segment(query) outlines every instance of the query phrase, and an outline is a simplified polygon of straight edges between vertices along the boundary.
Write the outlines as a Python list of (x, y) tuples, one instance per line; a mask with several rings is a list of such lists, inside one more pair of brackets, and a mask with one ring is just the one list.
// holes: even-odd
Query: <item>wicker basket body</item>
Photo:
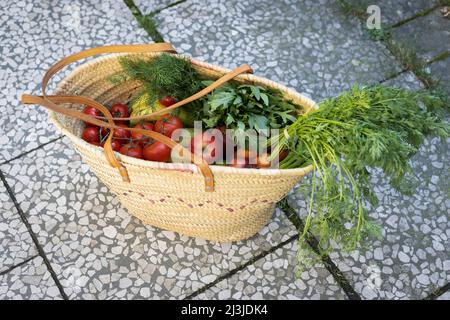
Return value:
[[(102, 148), (87, 143), (80, 138), (84, 126), (81, 121), (50, 111), (50, 119), (72, 142), (74, 146), (91, 169), (110, 190), (117, 195), (125, 208), (132, 214), (147, 224), (191, 236), (222, 242), (238, 241), (252, 236), (265, 226), (273, 212), (276, 202), (286, 195), (302, 177), (312, 170), (311, 166), (303, 168), (286, 170), (270, 169), (242, 169), (220, 166), (210, 166), (214, 175), (215, 188), (214, 192), (205, 192), (203, 177), (196, 166), (192, 164), (161, 163), (142, 160), (121, 155), (117, 155), (121, 162), (127, 169), (131, 182), (124, 182), (116, 169), (110, 166), (106, 159)], [(140, 84), (136, 82), (127, 82), (123, 84), (113, 84), (108, 78), (121, 70), (118, 58), (121, 54), (115, 54), (93, 60), (78, 67), (58, 85), (55, 95), (75, 95), (88, 97), (106, 105), (127, 101), (139, 90)], [(240, 75), (235, 80), (280, 89), (289, 98), (303, 107), (303, 112), (307, 112), (317, 106), (314, 102), (296, 92), (269, 80), (251, 75)], [(216, 78), (231, 70), (221, 68), (192, 59), (193, 64), (201, 74), (212, 78)], [(141, 53), (134, 56), (150, 57), (158, 53)], [(72, 104), (65, 107), (81, 109), (81, 105)]]

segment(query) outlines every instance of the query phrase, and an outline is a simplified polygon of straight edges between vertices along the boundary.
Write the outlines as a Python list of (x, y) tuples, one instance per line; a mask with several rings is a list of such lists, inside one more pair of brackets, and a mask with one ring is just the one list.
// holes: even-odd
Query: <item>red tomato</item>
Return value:
[(256, 164), (257, 162), (257, 154), (255, 151), (251, 150), (242, 149), (238, 149), (236, 153), (237, 160), (238, 159), (245, 159), (245, 161), (250, 163), (252, 164)]
[(98, 142), (90, 142), (90, 144), (98, 146), (103, 146)]
[[(136, 141), (133, 142), (140, 144), (142, 146), (146, 144), (146, 143), (150, 141), (150, 138), (140, 133), (136, 132), (131, 132), (131, 138)], [(152, 123), (148, 122), (142, 122), (135, 125), (134, 128), (150, 130), (151, 131), (155, 130), (154, 129), (154, 127)]]
[(271, 161), (269, 161), (269, 157), (270, 155), (266, 153), (262, 154), (263, 155), (258, 156), (257, 161), (257, 167), (260, 168), (270, 168), (271, 166)]
[[(129, 110), (127, 106), (123, 104), (117, 103), (119, 104), (114, 104), (111, 108), (111, 113), (114, 118), (126, 118), (130, 116)], [(117, 120), (116, 123), (119, 124), (127, 124), (128, 121), (126, 120)]]
[(242, 160), (237, 160), (239, 159), (235, 158), (231, 161), (230, 166), (237, 168), (256, 168), (256, 164), (252, 164), (247, 161), (249, 160), (245, 160), (244, 164), (243, 162), (242, 164)]
[(122, 128), (114, 129), (113, 137), (120, 140), (120, 142), (125, 143), (127, 139), (128, 140), (129, 140), (131, 136), (131, 134), (129, 130), (121, 129), (123, 128), (127, 128), (127, 126), (123, 124), (118, 124), (119, 128), (120, 127)]
[(166, 107), (168, 107), (176, 103), (176, 101), (173, 97), (169, 96), (167, 96), (159, 100), (160, 103)]
[[(95, 108), (90, 106), (86, 106), (82, 112), (90, 116), (95, 117), (102, 117), (103, 115), (99, 110)], [(84, 122), (87, 128), (88, 127), (95, 127), (95, 125), (93, 124), (87, 123), (89, 122)]]
[(230, 166), (231, 166), (235, 168), (246, 168), (246, 164), (244, 163), (238, 163), (237, 159), (235, 158), (231, 161)]
[(108, 129), (104, 127), (100, 127), (100, 137), (101, 141), (102, 141), (106, 140), (106, 136), (107, 137), (109, 133), (109, 129)]
[(171, 153), (171, 148), (166, 145), (158, 141), (151, 144), (148, 144), (143, 150), (143, 155), (144, 159), (151, 161), (162, 162), (166, 162), (170, 159)]
[[(120, 151), (121, 148), (123, 144), (118, 140), (114, 139), (111, 142), (111, 144), (113, 151)], [(104, 146), (106, 141), (101, 144), (103, 146)]]
[(253, 168), (257, 167), (257, 154), (255, 151), (242, 149), (238, 149), (236, 153), (236, 157), (234, 158), (232, 162), (232, 166), (238, 167), (242, 167), (242, 165), (246, 168)]
[(211, 131), (206, 131), (192, 138), (190, 148), (191, 152), (202, 156), (205, 161), (209, 164), (222, 160), (223, 150), (223, 139), (222, 135), (216, 135)]
[(138, 145), (133, 143), (129, 143), (124, 145), (120, 148), (120, 153), (128, 156), (137, 158), (142, 159), (143, 155), (143, 153), (142, 148)]
[(155, 131), (167, 136), (170, 137), (175, 130), (183, 127), (183, 123), (182, 122), (178, 117), (169, 115), (170, 114), (165, 114), (167, 115), (163, 115), (161, 120), (156, 121), (154, 129)]
[(98, 127), (88, 127), (86, 128), (85, 128), (82, 134), (82, 139), (90, 143), (96, 142), (97, 143), (101, 142), (100, 141), (100, 131)]

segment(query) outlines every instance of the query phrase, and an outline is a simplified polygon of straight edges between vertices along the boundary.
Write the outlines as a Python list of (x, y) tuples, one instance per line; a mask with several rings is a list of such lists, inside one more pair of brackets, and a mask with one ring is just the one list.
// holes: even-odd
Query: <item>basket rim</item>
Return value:
[[(215, 173), (249, 174), (268, 175), (282, 175), (289, 176), (304, 175), (313, 170), (313, 165), (309, 165), (301, 168), (285, 169), (276, 169), (236, 168), (229, 166), (210, 165), (211, 170)], [(150, 161), (131, 157), (123, 155), (116, 151), (115, 154), (122, 163), (141, 167), (168, 170), (184, 170), (196, 173), (201, 173), (195, 164), (189, 163), (166, 163)], [(252, 82), (261, 82), (268, 86), (276, 88), (292, 96), (296, 96), (300, 100), (302, 105), (314, 109), (318, 109), (318, 104), (308, 97), (284, 85), (263, 77), (250, 74), (241, 74), (235, 78), (245, 81)], [(70, 82), (77, 74), (92, 65), (115, 59), (120, 56), (135, 55), (137, 53), (114, 53), (95, 58), (76, 67), (63, 78), (56, 86), (55, 93), (57, 95), (61, 92), (66, 83)], [(54, 111), (49, 111), (49, 120), (65, 135), (75, 143), (91, 150), (99, 154), (99, 156), (104, 156), (103, 148), (88, 143), (68, 130), (58, 119)], [(232, 70), (209, 63), (201, 61), (187, 55), (175, 54), (176, 56), (190, 59), (193, 64), (201, 68), (205, 68), (220, 73), (227, 73)], [(158, 52), (142, 53), (149, 56), (162, 54)]]

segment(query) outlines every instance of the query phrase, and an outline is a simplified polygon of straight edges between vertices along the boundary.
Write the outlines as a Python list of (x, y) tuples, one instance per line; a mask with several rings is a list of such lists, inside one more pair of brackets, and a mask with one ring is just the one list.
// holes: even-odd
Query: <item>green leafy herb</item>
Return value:
[(202, 89), (202, 85), (200, 76), (187, 58), (182, 58), (164, 53), (155, 57), (149, 59), (145, 59), (134, 57), (123, 57), (119, 60), (123, 69), (123, 73), (115, 76), (110, 80), (117, 81), (127, 79), (140, 80), (143, 84), (143, 89), (142, 94), (147, 93), (150, 100), (147, 104), (151, 105), (158, 99), (168, 95), (171, 96), (177, 100), (181, 100), (190, 96)]
[(369, 220), (368, 209), (378, 203), (369, 182), (370, 174), (369, 168), (380, 168), (390, 180), (391, 184), (400, 191), (408, 191), (412, 169), (408, 160), (416, 151), (427, 134), (449, 137), (450, 125), (438, 119), (446, 106), (446, 99), (432, 92), (426, 91), (417, 92), (381, 86), (355, 87), (337, 97), (322, 102), (319, 109), (301, 116), (287, 128), (287, 132), (274, 139), (274, 143), (279, 142), (277, 149), (286, 148), (291, 152), (281, 163), (281, 168), (293, 168), (313, 164), (314, 172), (309, 185), (302, 183), (299, 188), (309, 200), (309, 211), (305, 221), (304, 236), (309, 229), (319, 236), (321, 248), (326, 252), (332, 239), (339, 242), (348, 250), (354, 250), (359, 243), (370, 235), (380, 236), (379, 227)]
[[(294, 122), (301, 107), (291, 102), (284, 99), (282, 94), (278, 91), (253, 85), (245, 85), (234, 83), (227, 83), (218, 88), (203, 100), (203, 108), (197, 110), (193, 110), (196, 119), (203, 120), (204, 125), (208, 128), (216, 127), (220, 125), (224, 125), (230, 129), (254, 129), (258, 132), (271, 128), (282, 128)], [(210, 82), (205, 81), (203, 85), (207, 86)]]

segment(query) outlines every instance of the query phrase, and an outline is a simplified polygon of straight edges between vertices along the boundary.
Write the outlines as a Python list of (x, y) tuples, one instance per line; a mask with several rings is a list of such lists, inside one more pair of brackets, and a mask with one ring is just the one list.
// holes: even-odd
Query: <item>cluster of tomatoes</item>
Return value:
[[(140, 133), (127, 130), (129, 126), (129, 121), (125, 120), (116, 120), (115, 124), (121, 128), (113, 129), (113, 135), (111, 143), (113, 150), (128, 156), (152, 161), (165, 162), (169, 161), (171, 154), (171, 149), (163, 143), (154, 140)], [(132, 126), (133, 128), (144, 129), (154, 131), (170, 137), (175, 130), (183, 127), (183, 123), (178, 117), (169, 114), (161, 116), (160, 120), (154, 123), (150, 122), (140, 122)], [(86, 126), (82, 134), (82, 139), (94, 145), (103, 146), (110, 133), (109, 129), (93, 125), (89, 123), (85, 122)], [(130, 115), (129, 109), (126, 105), (118, 103), (113, 105), (109, 110), (114, 118), (128, 118)], [(100, 118), (104, 116), (99, 110), (88, 105), (83, 111), (86, 114), (96, 118)], [(160, 103), (167, 107), (175, 103), (174, 99), (169, 97), (160, 100)]]
[[(199, 155), (209, 164), (227, 164), (233, 167), (240, 168), (267, 168), (271, 167), (271, 162), (267, 153), (259, 155), (254, 151), (242, 149), (233, 146), (233, 152), (230, 156), (226, 154), (227, 148), (227, 144), (234, 142), (225, 139), (225, 126), (216, 128), (222, 132), (219, 138), (207, 131), (199, 134), (191, 139), (189, 148), (191, 152)], [(124, 128), (129, 128), (129, 121), (125, 120), (116, 120), (115, 123), (119, 128), (113, 130), (113, 135), (111, 143), (113, 150), (125, 155), (136, 158), (159, 162), (168, 162), (171, 158), (171, 148), (164, 144), (138, 132), (128, 130)], [(166, 136), (171, 137), (175, 130), (183, 128), (183, 122), (178, 116), (167, 114), (162, 116), (155, 122), (144, 121), (133, 125), (133, 128), (143, 129), (157, 132)], [(110, 130), (106, 128), (93, 125), (89, 123), (85, 122), (86, 126), (82, 134), (82, 139), (96, 146), (103, 146), (110, 134)], [(126, 118), (130, 117), (129, 109), (126, 105), (118, 103), (113, 105), (110, 110), (111, 113), (114, 118)], [(94, 107), (88, 106), (82, 111), (88, 115), (97, 118), (102, 118), (104, 115)], [(169, 96), (159, 101), (163, 106), (167, 107), (177, 102)], [(218, 162), (217, 163), (217, 159), (222, 159)]]

